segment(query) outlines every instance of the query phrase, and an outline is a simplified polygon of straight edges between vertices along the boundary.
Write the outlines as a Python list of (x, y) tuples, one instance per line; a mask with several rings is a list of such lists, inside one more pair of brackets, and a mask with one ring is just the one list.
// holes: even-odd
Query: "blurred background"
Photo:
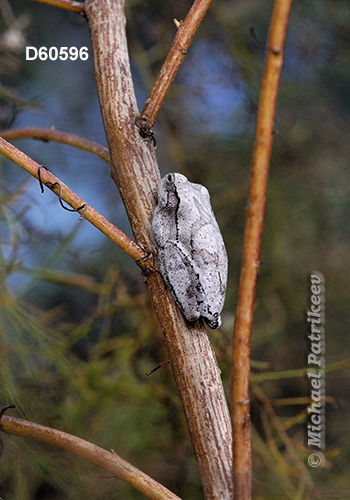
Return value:
[[(0, 227), (0, 407), (14, 403), (18, 408), (7, 413), (69, 432), (118, 453), (183, 498), (197, 500), (203, 496), (181, 405), (169, 366), (164, 366), (148, 378), (145, 374), (168, 356), (137, 265), (119, 249), (76, 213), (65, 212), (49, 189), (41, 195), (39, 183), (14, 163), (1, 156)], [(308, 380), (296, 372), (295, 377), (264, 380), (264, 374), (306, 368), (310, 349), (304, 315), (309, 303), (309, 273), (315, 269), (324, 275), (326, 295), (326, 365), (349, 359), (350, 265), (350, 3), (338, 0), (294, 0), (289, 28), (276, 117), (252, 343), (252, 371), (261, 377), (252, 390), (253, 458), (253, 499), (350, 498), (349, 370), (332, 369), (326, 376), (326, 467), (311, 469), (308, 465), (305, 412), (310, 392)], [(249, 35), (252, 25), (261, 44), (266, 42), (273, 1), (256, 0), (215, 0), (197, 33), (156, 124), (157, 154), (162, 175), (175, 170), (208, 187), (229, 254), (229, 281), (222, 328), (210, 334), (228, 394), (233, 323), (241, 258), (254, 132), (265, 53)], [(95, 86), (87, 22), (79, 15), (26, 0), (0, 0), (0, 109), (1, 129), (35, 126), (52, 127), (106, 144)], [(74, 456), (28, 440), (1, 434), (0, 495), (4, 500), (142, 499), (141, 494)], [(132, 237), (121, 200), (109, 173), (109, 166), (93, 155), (59, 143), (28, 139), (13, 143), (40, 164), (44, 165), (79, 195), (123, 231)], [(128, 40), (136, 94), (141, 109), (177, 31), (173, 19), (184, 20), (192, 2), (185, 0), (130, 0), (126, 6)], [(25, 61), (25, 46), (88, 47), (90, 56), (87, 61)], [(275, 423), (280, 422), (292, 441), (299, 460), (289, 454)], [(271, 406), (273, 417), (262, 403), (262, 393)], [(314, 482), (315, 492), (305, 487), (306, 481)]]

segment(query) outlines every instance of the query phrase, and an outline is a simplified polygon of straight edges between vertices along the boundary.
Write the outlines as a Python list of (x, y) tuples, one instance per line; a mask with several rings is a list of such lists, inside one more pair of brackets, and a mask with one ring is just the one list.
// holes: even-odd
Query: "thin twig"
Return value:
[(298, 472), (303, 479), (309, 490), (312, 491), (313, 489), (313, 484), (306, 468), (300, 458), (293, 444), (293, 442), (285, 430), (280, 420), (276, 415), (270, 402), (266, 397), (262, 390), (258, 385), (254, 384), (253, 388), (255, 397), (257, 397), (264, 409), (268, 415), (270, 420), (274, 425), (277, 432), (280, 438), (284, 444), (289, 456), (291, 460), (294, 464)]
[(200, 24), (210, 5), (213, 0), (195, 0), (188, 14), (183, 22), (174, 21), (178, 29), (176, 36), (161, 70), (148, 98), (145, 103), (137, 123), (144, 132), (152, 130), (162, 105), (186, 54), (192, 40)]
[(63, 9), (78, 13), (82, 15), (85, 15), (85, 6), (83, 2), (77, 2), (73, 0), (31, 0), (33, 1), (37, 1), (37, 2), (46, 4)]
[(268, 46), (262, 44), (258, 39), (256, 35), (255, 28), (254, 26), (250, 26), (249, 29), (250, 35), (255, 44), (260, 48), (264, 50), (270, 50), (276, 54), (280, 53), (275, 49), (271, 48)]
[(266, 52), (266, 59), (256, 127), (256, 136), (253, 154), (252, 169), (252, 176), (245, 234), (243, 256), (236, 311), (233, 347), (231, 400), (233, 439), (233, 467), (234, 489), (236, 498), (240, 500), (251, 499), (251, 454), (250, 431), (249, 376), (250, 339), (251, 333), (257, 276), (259, 268), (260, 249), (266, 194), (269, 164), (272, 145), (274, 117), (281, 71), (283, 63), (283, 53), (292, 0), (275, 0), (273, 9), (269, 36), (267, 45), (272, 49)]
[[(86, 208), (84, 214), (84, 218), (94, 225), (98, 229), (107, 236), (122, 249), (132, 258), (136, 261), (141, 268), (146, 269), (151, 264), (147, 258), (147, 253), (140, 247), (93, 208), (86, 204)], [(82, 199), (49, 171), (43, 170), (40, 175), (44, 184), (51, 183), (53, 192), (61, 197), (62, 200), (75, 209), (81, 207), (86, 203)], [(34, 177), (39, 178), (39, 170), (40, 166), (36, 162), (12, 145), (0, 137), (0, 152), (23, 168)]]
[(0, 430), (9, 434), (28, 438), (57, 447), (81, 457), (93, 464), (109, 472), (115, 477), (124, 481), (144, 494), (149, 498), (153, 500), (180, 500), (180, 498), (152, 478), (123, 459), (113, 450), (109, 451), (103, 449), (87, 441), (70, 434), (21, 419), (3, 416), (1, 420)]
[(0, 132), (0, 136), (4, 138), (6, 141), (10, 141), (28, 138), (42, 139), (44, 141), (54, 141), (59, 142), (76, 147), (94, 154), (104, 160), (105, 162), (110, 163), (109, 149), (95, 142), (71, 133), (60, 131), (53, 128), (25, 127), (26, 128), (9, 129)]
[[(251, 374), (250, 377), (251, 382), (259, 383), (263, 382), (267, 380), (279, 380), (289, 378), (298, 378), (306, 376), (309, 372), (311, 368), (304, 368), (300, 369), (281, 371), (270, 372), (257, 374)], [(323, 368), (325, 373), (342, 370), (350, 368), (350, 359), (346, 359), (328, 365)]]

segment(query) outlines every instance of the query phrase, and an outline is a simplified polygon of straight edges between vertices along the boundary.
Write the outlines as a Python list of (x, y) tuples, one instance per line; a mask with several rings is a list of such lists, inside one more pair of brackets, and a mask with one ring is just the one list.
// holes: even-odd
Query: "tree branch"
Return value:
[[(156, 193), (160, 178), (153, 145), (141, 138), (134, 119), (139, 115), (131, 75), (125, 29), (124, 2), (120, 0), (86, 0), (86, 13), (90, 28), (97, 86), (104, 124), (112, 161), (111, 173), (121, 193), (136, 241), (149, 252), (157, 253), (150, 231), (151, 220), (156, 201)], [(144, 278), (162, 329), (177, 386), (182, 400), (188, 427), (200, 472), (206, 499), (227, 500), (232, 499), (232, 456), (230, 420), (218, 366), (209, 340), (202, 322), (188, 324), (171, 298), (159, 273), (152, 273)]]
[(233, 471), (235, 495), (241, 500), (251, 499), (251, 454), (250, 433), (249, 372), (250, 342), (257, 275), (259, 268), (261, 238), (263, 223), (270, 156), (272, 147), (274, 118), (281, 71), (283, 63), (283, 53), (292, 0), (275, 0), (273, 10), (268, 41), (268, 47), (260, 97), (256, 129), (256, 136), (253, 154), (251, 183), (246, 225), (243, 256), (236, 311), (233, 347), (232, 369), (231, 405), (233, 437)]
[(105, 162), (110, 163), (109, 149), (95, 142), (71, 133), (60, 131), (53, 128), (26, 127), (24, 128), (10, 129), (8, 130), (0, 131), (0, 136), (7, 141), (10, 141), (28, 138), (42, 139), (44, 141), (54, 141), (59, 142), (76, 147), (94, 154), (104, 160)]
[(155, 123), (160, 110), (176, 75), (181, 65), (193, 38), (212, 1), (213, 0), (195, 0), (188, 14), (183, 22), (174, 21), (178, 28), (178, 30), (167, 57), (139, 117), (137, 123), (144, 131), (151, 131)]
[[(148, 254), (127, 236), (95, 210), (84, 202), (78, 195), (71, 190), (61, 181), (50, 172), (44, 169), (40, 171), (43, 184), (48, 182), (57, 186), (50, 189), (57, 195), (60, 193), (61, 199), (74, 209), (87, 205), (83, 216), (87, 220), (108, 237), (121, 248), (144, 269), (149, 269), (150, 265), (149, 259), (145, 260)], [(0, 152), (12, 160), (23, 168), (34, 177), (38, 178), (39, 165), (33, 160), (15, 147), (0, 137)], [(58, 187), (57, 182), (61, 188)]]
[(152, 478), (123, 459), (116, 452), (105, 450), (87, 441), (61, 431), (30, 422), (21, 419), (3, 416), (1, 419), (0, 430), (6, 433), (31, 439), (57, 447), (74, 454), (107, 471), (117, 478), (122, 480), (135, 488), (153, 500), (180, 500), (180, 498)]
[(31, 1), (35, 1), (53, 6), (67, 10), (78, 13), (82, 15), (85, 15), (85, 6), (83, 2), (77, 2), (73, 0), (33, 0)]

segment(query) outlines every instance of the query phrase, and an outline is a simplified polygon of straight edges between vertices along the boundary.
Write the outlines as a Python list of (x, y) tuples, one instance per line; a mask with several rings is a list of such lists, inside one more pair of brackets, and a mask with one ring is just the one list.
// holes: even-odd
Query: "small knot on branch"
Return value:
[(149, 122), (149, 119), (147, 115), (140, 115), (136, 118), (135, 123), (138, 128), (139, 128), (139, 132), (142, 138), (147, 139), (152, 143), (155, 148), (156, 148), (156, 141), (153, 128)]

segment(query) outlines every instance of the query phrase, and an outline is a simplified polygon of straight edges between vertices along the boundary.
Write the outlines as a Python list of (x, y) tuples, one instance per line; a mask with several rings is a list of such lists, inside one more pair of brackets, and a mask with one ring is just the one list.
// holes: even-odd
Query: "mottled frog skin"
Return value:
[(154, 212), (152, 224), (153, 236), (158, 248), (158, 261), (160, 272), (174, 299), (188, 321), (195, 321), (202, 317), (210, 328), (218, 328), (221, 324), (221, 314), (224, 304), (227, 280), (228, 263), (226, 251), (222, 236), (210, 203), (210, 197), (207, 189), (202, 185), (189, 182), (184, 175), (177, 173), (169, 173), (161, 180), (158, 190), (158, 204)]

